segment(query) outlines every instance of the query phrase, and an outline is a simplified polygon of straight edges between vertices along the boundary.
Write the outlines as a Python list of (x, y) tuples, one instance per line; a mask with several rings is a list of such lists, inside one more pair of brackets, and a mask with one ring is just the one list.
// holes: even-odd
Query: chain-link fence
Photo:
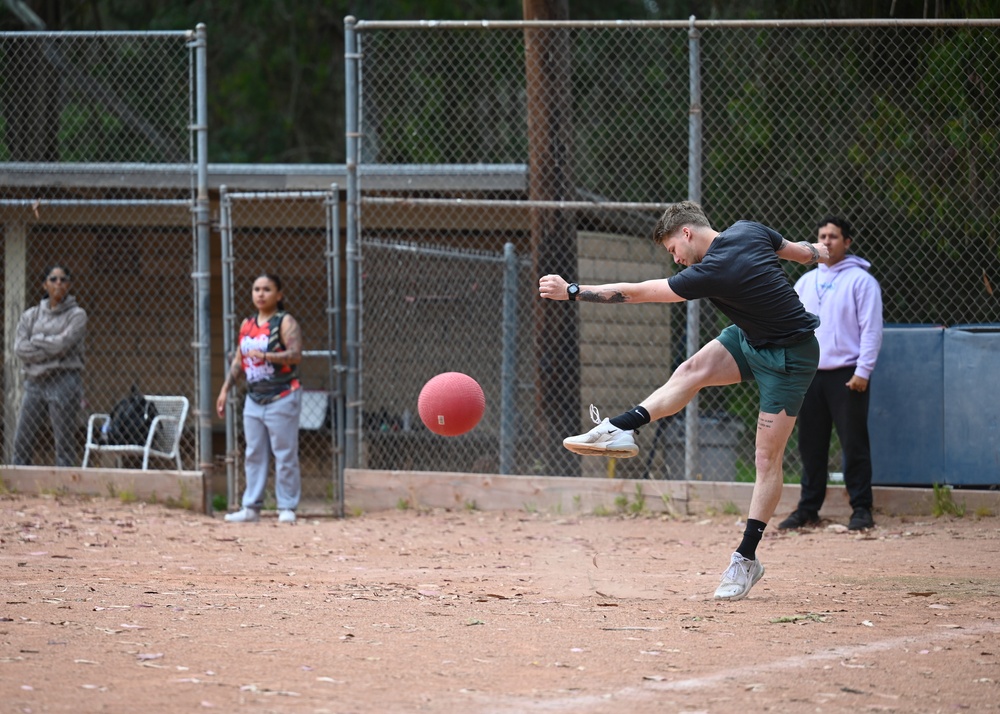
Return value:
[[(3, 392), (2, 396), (4, 463), (55, 464), (53, 428), (64, 418), (70, 425), (59, 434), (79, 467), (89, 414), (109, 411), (135, 386), (145, 394), (186, 396), (196, 408), (199, 362), (196, 358), (196, 293), (191, 282), (197, 266), (192, 214), (196, 176), (194, 154), (194, 32), (144, 33), (65, 33), (25, 32), (0, 34), (0, 219), (4, 261), (1, 280), (4, 317)], [(70, 273), (69, 293), (86, 313), (82, 372), (60, 314), (70, 300), (47, 289), (50, 265)], [(184, 468), (198, 468), (199, 433), (188, 426), (181, 441)], [(67, 373), (82, 374), (82, 392), (56, 387)], [(39, 409), (22, 409), (28, 393), (44, 395)], [(14, 459), (14, 441), (20, 419), (24, 435), (20, 458)], [(35, 320), (20, 320), (33, 305), (39, 307)], [(122, 465), (139, 466), (142, 458), (123, 457)]]
[[(225, 362), (222, 335), (209, 335), (210, 274), (228, 279), (225, 339), (235, 338), (235, 323), (249, 308), (249, 282), (258, 271), (278, 272), (307, 341), (306, 389), (326, 392), (330, 418), (304, 413), (305, 497), (324, 510), (341, 495), (341, 465), (541, 474), (727, 478), (752, 475), (756, 393), (752, 385), (706, 390), (685, 415), (641, 430), (641, 458), (618, 462), (576, 458), (561, 448), (562, 437), (585, 429), (590, 402), (615, 415), (651, 392), (691, 349), (716, 336), (724, 320), (708, 305), (614, 307), (540, 302), (534, 292), (538, 276), (552, 271), (590, 283), (663, 277), (674, 269), (647, 237), (664, 204), (690, 197), (700, 200), (718, 229), (740, 218), (760, 219), (793, 240), (814, 239), (816, 221), (829, 212), (845, 214), (857, 228), (855, 245), (883, 286), (887, 323), (1000, 323), (995, 293), (997, 278), (999, 22), (360, 23), (347, 19), (348, 150), (345, 236), (340, 236), (329, 195), (229, 196), (229, 261), (219, 270), (210, 263), (204, 85), (204, 33), (0, 33), (0, 222), (3, 226), (4, 391), (2, 396), (4, 459), (9, 464), (25, 384), (15, 349), (17, 325), (27, 307), (42, 302), (42, 273), (53, 262), (72, 272), (71, 292), (88, 314), (83, 403), (76, 420), (79, 443), (87, 413), (108, 411), (135, 383), (143, 392), (186, 395), (193, 406), (183, 442), (185, 467), (211, 461), (212, 361)], [(451, 370), (471, 373), (487, 392), (487, 414), (473, 433), (449, 439), (429, 434), (416, 415), (417, 395), (428, 377)], [(230, 502), (239, 497), (239, 420), (232, 410), (226, 428)], [(53, 464), (52, 442), (43, 423), (33, 461)], [(791, 448), (787, 472), (800, 468)]]
[[(222, 243), (225, 320), (225, 357), (227, 365), (238, 347), (235, 340), (243, 320), (255, 314), (251, 297), (254, 280), (263, 274), (276, 275), (281, 281), (285, 310), (297, 320), (302, 331), (303, 359), (298, 368), (303, 391), (299, 441), (303, 512), (343, 514), (342, 458), (344, 438), (342, 344), (342, 269), (339, 236), (339, 195), (335, 187), (326, 192), (230, 193), (222, 190), (220, 220)], [(227, 419), (227, 473), (231, 505), (238, 505), (245, 483), (241, 461), (245, 446), (242, 424), (243, 395), (231, 391)], [(268, 489), (264, 506), (276, 507), (273, 488)]]
[[(708, 305), (615, 307), (539, 302), (532, 292), (539, 275), (553, 271), (589, 284), (670, 275), (669, 256), (650, 247), (649, 230), (661, 203), (696, 198), (719, 230), (744, 217), (769, 224), (791, 240), (816, 240), (816, 221), (831, 212), (846, 216), (856, 226), (855, 251), (870, 261), (883, 289), (886, 323), (979, 323), (1000, 321), (994, 289), (1000, 274), (997, 242), (1000, 25), (997, 21), (586, 23), (356, 22), (349, 18), (346, 26), (349, 152), (360, 166), (347, 200), (358, 207), (360, 245), (364, 257), (363, 344), (364, 457), (371, 466), (494, 472), (506, 445), (498, 425), (511, 408), (517, 414), (515, 473), (592, 474), (617, 465), (570, 456), (560, 448), (561, 437), (586, 430), (587, 406), (594, 401), (610, 416), (630, 407), (663, 382), (685, 353), (717, 335), (725, 319)], [(639, 434), (642, 457), (617, 464), (620, 476), (752, 478), (757, 399), (753, 385), (704, 390), (685, 418), (666, 419)], [(407, 436), (420, 386), (430, 375), (449, 370), (467, 371), (484, 385), (488, 407), (484, 422), (468, 436), (445, 440), (418, 428)], [(500, 399), (504, 328), (501, 255), (508, 242), (519, 256), (514, 407)], [(438, 177), (388, 191), (365, 178), (377, 166), (382, 174), (401, 164), (438, 164)], [(786, 474), (801, 469), (793, 447), (786, 459)], [(790, 280), (803, 269), (789, 264)], [(699, 333), (689, 341), (688, 323)], [(694, 469), (684, 462), (695, 451)]]

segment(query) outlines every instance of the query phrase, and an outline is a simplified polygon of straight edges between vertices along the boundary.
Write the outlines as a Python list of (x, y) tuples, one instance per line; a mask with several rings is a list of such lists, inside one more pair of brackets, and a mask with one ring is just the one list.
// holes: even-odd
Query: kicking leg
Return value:
[(652, 421), (674, 414), (682, 410), (702, 388), (710, 386), (721, 386), (742, 382), (738, 365), (728, 350), (717, 340), (712, 340), (701, 348), (696, 354), (681, 364), (664, 385), (656, 390), (640, 403), (647, 411)]
[(626, 458), (634, 456), (638, 453), (633, 434), (634, 430), (647, 423), (676, 413), (686, 406), (699, 390), (707, 386), (719, 386), (741, 382), (740, 370), (735, 360), (719, 340), (712, 340), (676, 369), (667, 382), (640, 403), (641, 410), (634, 409), (612, 419), (606, 419), (588, 433), (564, 439), (563, 444), (568, 450), (585, 455), (602, 455)]

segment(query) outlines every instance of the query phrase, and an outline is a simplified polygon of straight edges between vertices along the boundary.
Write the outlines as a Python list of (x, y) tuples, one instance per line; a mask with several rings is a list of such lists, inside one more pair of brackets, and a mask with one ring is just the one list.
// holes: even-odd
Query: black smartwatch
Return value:
[(567, 288), (568, 297), (570, 301), (576, 301), (580, 292), (580, 286), (576, 283), (570, 283)]

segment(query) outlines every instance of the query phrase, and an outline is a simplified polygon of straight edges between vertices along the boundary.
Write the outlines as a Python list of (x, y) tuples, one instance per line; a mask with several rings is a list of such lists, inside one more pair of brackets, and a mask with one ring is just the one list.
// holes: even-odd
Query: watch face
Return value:
[(580, 291), (579, 285), (575, 284), (570, 284), (567, 289), (568, 293), (572, 298), (578, 295)]

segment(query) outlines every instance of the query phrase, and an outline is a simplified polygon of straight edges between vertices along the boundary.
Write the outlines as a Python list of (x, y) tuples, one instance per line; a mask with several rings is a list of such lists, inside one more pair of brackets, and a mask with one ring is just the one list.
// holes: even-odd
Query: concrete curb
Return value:
[[(746, 514), (754, 485), (746, 483), (701, 481), (671, 481), (533, 476), (512, 476), (443, 472), (419, 472), (346, 469), (345, 474), (345, 507), (347, 513), (368, 512), (404, 507), (491, 510), (522, 510), (561, 513), (612, 513), (616, 511), (697, 515), (717, 513)], [(933, 516), (936, 497), (933, 488), (874, 487), (875, 512), (893, 516)], [(968, 515), (1000, 515), (1000, 490), (946, 490), (952, 501)], [(847, 522), (852, 513), (844, 486), (831, 485), (820, 517)], [(783, 516), (796, 508), (799, 496), (799, 485), (784, 486), (776, 515)]]

